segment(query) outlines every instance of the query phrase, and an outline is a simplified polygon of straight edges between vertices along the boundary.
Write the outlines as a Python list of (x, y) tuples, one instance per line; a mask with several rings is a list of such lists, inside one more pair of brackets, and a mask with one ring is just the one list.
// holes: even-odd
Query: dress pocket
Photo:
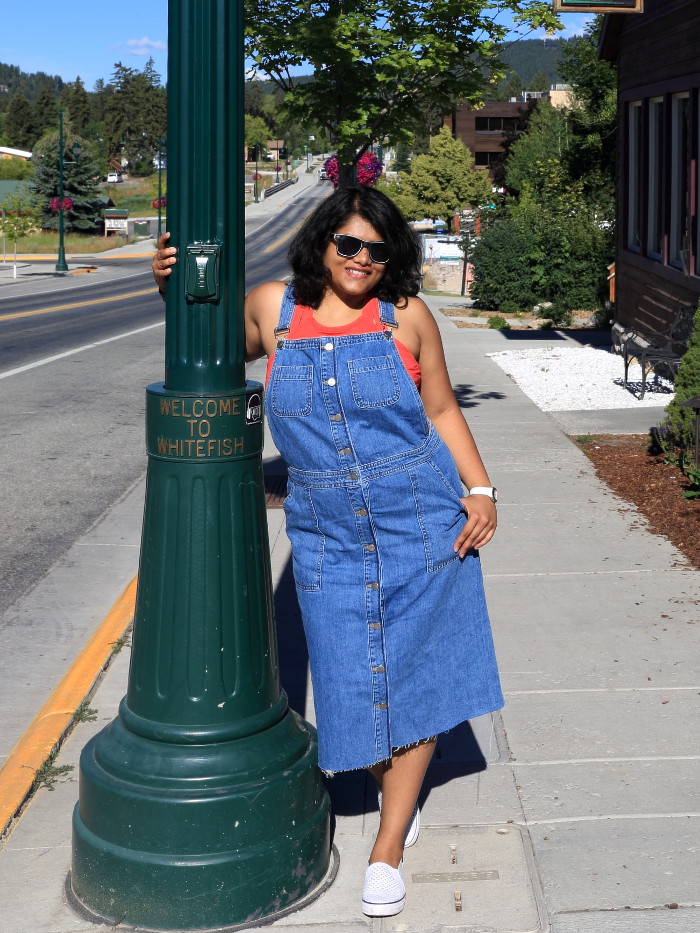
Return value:
[(322, 569), (325, 547), (325, 537), (320, 529), (310, 489), (293, 484), (289, 479), (284, 506), (286, 517), (286, 529), (292, 548), (292, 561), (294, 578), (297, 588), (304, 590), (321, 590)]
[(432, 573), (459, 559), (459, 553), (454, 551), (454, 543), (466, 520), (460, 499), (446, 482), (440, 471), (436, 471), (430, 463), (425, 463), (410, 472), (417, 518), (424, 544), (427, 570)]
[(299, 417), (309, 415), (312, 410), (313, 365), (280, 365), (275, 367), (270, 397), (271, 408), (275, 415), (282, 417)]
[(348, 361), (352, 392), (355, 401), (358, 407), (364, 409), (383, 407), (393, 405), (400, 398), (400, 387), (393, 360), (388, 356), (380, 356)]

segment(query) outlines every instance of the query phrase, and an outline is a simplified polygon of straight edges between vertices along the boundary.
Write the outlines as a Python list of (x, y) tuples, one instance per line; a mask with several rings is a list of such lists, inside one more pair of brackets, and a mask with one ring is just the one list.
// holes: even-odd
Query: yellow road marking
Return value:
[(133, 619), (136, 589), (136, 576), (129, 584), (52, 693), (24, 734), (13, 748), (0, 772), (0, 836), (4, 833), (30, 794), (36, 773), (55, 749), (71, 723), (76, 710), (89, 694), (114, 649), (114, 643), (120, 639)]
[(92, 305), (106, 303), (155, 293), (153, 288), (147, 289), (99, 299), (77, 302), (29, 311), (15, 313), (4, 315), (0, 315), (0, 321), (17, 319), (56, 312), (57, 311), (65, 310)]
[(265, 254), (272, 252), (279, 246), (291, 238), (299, 229), (304, 221), (303, 219), (292, 229), (268, 247), (262, 251)]

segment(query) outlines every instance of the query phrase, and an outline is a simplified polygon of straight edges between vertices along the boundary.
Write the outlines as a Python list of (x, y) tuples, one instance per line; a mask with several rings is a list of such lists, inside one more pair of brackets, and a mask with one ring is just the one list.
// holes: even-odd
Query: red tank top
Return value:
[[(366, 304), (358, 318), (342, 327), (332, 327), (320, 324), (313, 318), (313, 309), (302, 305), (296, 305), (288, 333), (284, 339), (303, 339), (335, 335), (341, 336), (379, 332), (386, 328), (380, 321), (378, 300), (375, 298)], [(420, 365), (410, 351), (398, 340), (394, 340), (399, 355), (408, 373), (419, 390), (421, 385), (421, 372)], [(274, 359), (274, 353), (268, 358), (266, 381), (267, 386)]]

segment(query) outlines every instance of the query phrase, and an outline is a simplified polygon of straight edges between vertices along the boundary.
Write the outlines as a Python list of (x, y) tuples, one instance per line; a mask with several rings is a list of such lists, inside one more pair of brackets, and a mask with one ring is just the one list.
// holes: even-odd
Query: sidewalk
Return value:
[[(460, 329), (436, 311), (441, 301), (429, 298), (442, 333), (453, 384), (500, 495), (500, 530), (482, 557), (506, 700), (504, 711), (443, 736), (423, 793), (423, 829), (418, 844), (406, 853), (407, 908), (397, 917), (371, 921), (359, 911), (362, 876), (377, 824), (376, 797), (363, 773), (341, 775), (330, 781), (341, 870), (331, 888), (312, 905), (275, 923), (273, 929), (294, 933), (684, 933), (700, 930), (700, 886), (698, 882), (698, 708), (700, 704), (696, 631), (700, 576), (668, 542), (649, 533), (641, 516), (598, 481), (588, 460), (553, 419), (539, 410), (486, 354), (509, 347), (507, 332)], [(74, 766), (50, 791), (39, 789), (0, 851), (1, 933), (69, 933), (100, 929), (75, 916), (66, 904), (62, 888), (70, 865), (70, 816), (77, 797), (77, 756), (88, 738), (112, 719), (126, 686), (129, 650), (119, 652), (91, 701), (98, 720), (78, 725), (61, 750), (55, 766)], [(135, 571), (144, 487), (139, 483), (15, 609), (18, 621), (50, 616), (70, 593), (77, 610), (102, 618)], [(290, 610), (289, 553), (281, 509), (268, 510), (283, 682), (294, 708), (312, 720), (313, 710), (297, 615)], [(5, 675), (25, 682), (34, 673), (10, 668)], [(518, 346), (542, 344), (534, 332)], [(251, 366), (250, 378), (261, 378), (263, 364)], [(462, 911), (455, 911), (455, 891), (461, 893)], [(274, 448), (266, 447), (265, 460), (274, 461)]]

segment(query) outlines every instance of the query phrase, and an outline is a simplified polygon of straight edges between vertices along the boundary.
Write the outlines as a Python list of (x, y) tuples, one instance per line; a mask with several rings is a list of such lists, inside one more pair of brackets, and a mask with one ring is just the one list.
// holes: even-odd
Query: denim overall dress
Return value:
[(289, 468), (285, 526), (292, 546), (293, 569), (309, 654), (319, 739), (319, 766), (327, 772), (363, 768), (391, 757), (392, 751), (445, 731), (465, 720), (500, 708), (503, 704), (477, 552), (472, 551), (462, 560), (452, 547), (464, 520), (461, 482), (452, 455), (426, 416), (419, 394), (397, 351), (392, 330), (396, 324), (393, 304), (380, 303), (380, 320), (386, 329), (377, 333), (286, 340), (295, 306), (291, 285), (285, 290), (277, 332), (278, 341), (266, 393), (266, 412), (273, 439)]

